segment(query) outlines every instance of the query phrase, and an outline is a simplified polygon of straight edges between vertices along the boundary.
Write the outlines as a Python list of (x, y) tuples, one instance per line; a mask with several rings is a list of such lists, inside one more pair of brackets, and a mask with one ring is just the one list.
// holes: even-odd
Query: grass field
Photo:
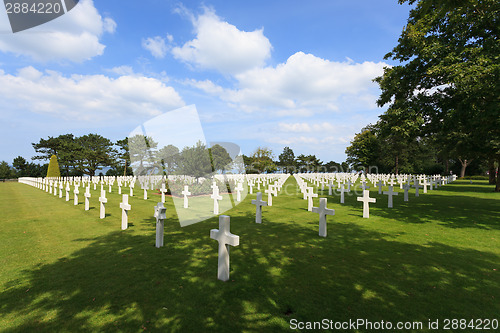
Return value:
[[(155, 194), (143, 201), (141, 191), (130, 199), (129, 229), (121, 231), (120, 195), (108, 192), (107, 218), (99, 220), (98, 191), (92, 191), (91, 211), (84, 211), (82, 189), (78, 206), (30, 186), (16, 183), (0, 183), (0, 332), (64, 332), (115, 331), (132, 332), (154, 331), (169, 332), (259, 332), (290, 331), (290, 321), (319, 321), (327, 319), (339, 322), (361, 319), (396, 323), (400, 321), (422, 322), (426, 332), (428, 320), (440, 320), (440, 332), (446, 319), (500, 319), (500, 193), (492, 193), (493, 188), (482, 181), (457, 181), (416, 198), (412, 192), (409, 202), (404, 202), (402, 193), (394, 199), (394, 209), (387, 209), (387, 196), (380, 195), (372, 187), (370, 195), (378, 200), (371, 206), (369, 219), (362, 219), (362, 206), (355, 196), (346, 196), (346, 204), (339, 204), (339, 197), (320, 191), (320, 197), (328, 197), (328, 208), (335, 208), (336, 216), (327, 216), (328, 237), (318, 237), (318, 215), (307, 211), (307, 202), (300, 193), (282, 194), (273, 199), (273, 207), (263, 207), (263, 225), (255, 224), (255, 206), (249, 203), (256, 195), (248, 195), (242, 203), (224, 214), (231, 215), (231, 232), (240, 236), (240, 246), (231, 248), (231, 277), (226, 283), (217, 280), (217, 242), (209, 238), (210, 229), (218, 227), (218, 217), (181, 228), (171, 198), (167, 202), (167, 219), (165, 223), (165, 247), (155, 248), (155, 222), (152, 208), (160, 199)], [(295, 189), (295, 180), (290, 176), (287, 190)], [(356, 332), (371, 331), (361, 327)]]

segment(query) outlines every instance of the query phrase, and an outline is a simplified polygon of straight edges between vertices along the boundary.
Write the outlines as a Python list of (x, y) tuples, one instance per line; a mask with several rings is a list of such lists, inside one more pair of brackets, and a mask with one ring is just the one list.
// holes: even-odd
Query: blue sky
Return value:
[(271, 148), (277, 157), (287, 145), (297, 154), (314, 154), (324, 161), (345, 161), (345, 149), (353, 137), (364, 126), (375, 121), (384, 110), (374, 104), (380, 90), (371, 80), (382, 73), (383, 67), (394, 64), (383, 60), (383, 56), (394, 47), (408, 16), (410, 6), (398, 5), (396, 0), (322, 1), (219, 1), (110, 0), (102, 1), (82, 0), (76, 7), (65, 15), (43, 25), (15, 34), (11, 32), (5, 8), (0, 8), (0, 159), (11, 163), (18, 154), (30, 160), (35, 153), (31, 145), (40, 139), (67, 133), (78, 135), (98, 133), (114, 141), (126, 137), (133, 129), (161, 114), (188, 105), (195, 104), (207, 142), (233, 142), (240, 146), (243, 153), (248, 155), (259, 146)]

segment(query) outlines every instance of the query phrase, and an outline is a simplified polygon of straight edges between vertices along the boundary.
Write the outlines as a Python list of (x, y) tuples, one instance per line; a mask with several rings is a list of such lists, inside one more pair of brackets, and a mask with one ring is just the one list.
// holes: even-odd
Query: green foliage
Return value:
[(212, 169), (209, 152), (206, 146), (199, 140), (194, 146), (190, 147), (184, 147), (181, 153), (181, 160), (180, 167), (178, 171), (180, 174), (192, 176), (197, 178), (202, 177), (208, 177), (212, 173)]
[(249, 162), (247, 170), (247, 173), (271, 173), (276, 171), (277, 169), (275, 162), (273, 160), (274, 156), (272, 150), (268, 148), (264, 147), (258, 147), (253, 153), (249, 160), (245, 161), (245, 164), (247, 164), (247, 161)]
[(7, 162), (3, 161), (1, 162), (0, 163), (0, 179), (8, 179), (15, 178), (15, 170), (11, 168)]
[(309, 155), (299, 154), (296, 159), (295, 164), (297, 167), (298, 172), (319, 172), (320, 170), (320, 166), (322, 166), (322, 161), (321, 161), (314, 155)]
[(56, 155), (52, 155), (50, 159), (49, 165), (46, 177), (57, 177), (57, 178), (61, 176), (59, 166), (58, 160)]
[(228, 152), (227, 152), (225, 148), (218, 144), (215, 144), (213, 147), (209, 148), (210, 159), (212, 164), (213, 171), (217, 172), (219, 171), (224, 172), (224, 170), (229, 168), (232, 161), (232, 159)]
[(361, 167), (367, 170), (371, 166), (375, 166), (379, 160), (380, 154), (380, 143), (373, 128), (364, 128), (361, 133), (356, 134), (350, 145), (346, 149), (347, 161), (353, 168), (357, 168)]
[(151, 137), (138, 134), (128, 138), (128, 146), (133, 169), (135, 175), (141, 175), (152, 174), (156, 172), (160, 167), (157, 162), (155, 150), (159, 144)]
[[(383, 76), (376, 79), (382, 91), (378, 101), (378, 105), (390, 104), (389, 110), (404, 110), (394, 121), (389, 122), (392, 126), (399, 121), (412, 118), (415, 123), (423, 123), (418, 132), (418, 137), (432, 136), (441, 148), (439, 153), (442, 157), (469, 160), (479, 158), (488, 160), (492, 158), (500, 162), (500, 79), (500, 2), (496, 0), (435, 0), (405, 1), (416, 5), (412, 11), (396, 47), (384, 57), (401, 63), (385, 70)], [(500, 182), (497, 182), (497, 190), (500, 190)]]
[(161, 162), (163, 169), (167, 175), (173, 174), (178, 167), (180, 162), (180, 152), (178, 148), (170, 144), (158, 150), (157, 157)]
[(284, 147), (283, 151), (279, 156), (279, 166), (282, 167), (285, 173), (291, 173), (296, 167), (295, 155), (292, 149), (288, 147)]
[[(125, 176), (128, 175), (132, 175), (132, 171), (129, 167), (131, 163), (130, 156), (128, 141), (128, 138), (123, 139), (116, 142), (116, 146), (118, 146), (119, 150), (117, 153), (116, 158), (122, 161), (123, 167), (119, 167), (117, 162), (116, 168), (115, 166), (116, 174), (117, 176), (121, 175)], [(120, 169), (124, 170), (119, 174), (118, 175), (118, 170), (121, 170)]]
[(113, 157), (116, 151), (112, 148), (113, 144), (109, 139), (97, 134), (89, 134), (76, 138), (75, 142), (79, 148), (78, 153), (76, 156), (76, 168), (81, 172), (93, 176), (99, 168), (114, 165), (115, 161)]

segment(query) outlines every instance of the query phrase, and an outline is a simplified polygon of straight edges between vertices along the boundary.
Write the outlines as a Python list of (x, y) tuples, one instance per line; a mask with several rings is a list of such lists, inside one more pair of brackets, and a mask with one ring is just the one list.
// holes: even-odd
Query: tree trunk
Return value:
[(460, 162), (462, 166), (460, 176), (462, 179), (465, 175), (466, 167), (473, 161), (471, 160), (463, 159), (465, 160), (459, 159)]
[(398, 175), (399, 160), (399, 156), (397, 155), (396, 154), (395, 163), (395, 174)]
[(449, 160), (450, 159), (446, 158), (445, 166), (446, 170), (445, 172), (447, 176), (449, 173)]
[(494, 159), (491, 159), (489, 162), (489, 184), (492, 185), (496, 184), (496, 170), (494, 162), (495, 162)]

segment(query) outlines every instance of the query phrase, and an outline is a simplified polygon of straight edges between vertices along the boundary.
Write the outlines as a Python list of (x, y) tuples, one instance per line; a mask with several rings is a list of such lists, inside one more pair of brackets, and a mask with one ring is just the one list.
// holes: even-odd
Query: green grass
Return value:
[(155, 248), (155, 221), (152, 213), (159, 196), (150, 194), (148, 201), (142, 200), (142, 190), (130, 199), (129, 230), (121, 231), (120, 195), (108, 192), (107, 218), (99, 220), (98, 191), (92, 191), (91, 211), (84, 211), (82, 195), (78, 206), (35, 188), (17, 183), (0, 183), (0, 332), (87, 332), (91, 331), (234, 332), (289, 331), (290, 320), (319, 321), (325, 318), (336, 321), (363, 318), (373, 321), (422, 321), (425, 328), (429, 319), (451, 319), (500, 318), (500, 193), (494, 193), (485, 181), (457, 181), (416, 198), (412, 193), (409, 202), (404, 203), (402, 193), (394, 199), (394, 209), (387, 209), (387, 196), (377, 195), (377, 189), (372, 187), (371, 196), (377, 198), (377, 203), (371, 205), (370, 219), (362, 219), (362, 204), (353, 196), (346, 196), (346, 204), (339, 204), (339, 198), (320, 191), (320, 197), (328, 197), (328, 208), (335, 208), (336, 216), (327, 216), (328, 237), (318, 237), (318, 215), (307, 211), (307, 202), (297, 193), (295, 181), (291, 176), (286, 184), (289, 195), (282, 193), (273, 199), (273, 206), (263, 208), (263, 225), (254, 224), (255, 207), (249, 203), (256, 195), (248, 195), (242, 203), (224, 214), (231, 215), (231, 231), (240, 237), (240, 246), (231, 248), (231, 277), (226, 283), (217, 280), (217, 242), (209, 238), (210, 229), (219, 227), (217, 217), (181, 229), (171, 199), (167, 200), (167, 219), (165, 227), (165, 247)]

